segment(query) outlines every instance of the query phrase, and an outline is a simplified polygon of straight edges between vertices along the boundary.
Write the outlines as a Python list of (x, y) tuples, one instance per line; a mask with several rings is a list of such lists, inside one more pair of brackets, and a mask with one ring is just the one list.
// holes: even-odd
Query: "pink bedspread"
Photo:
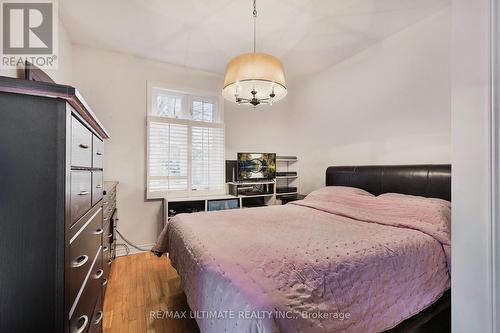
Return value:
[(311, 195), (305, 200), (282, 206), (179, 215), (172, 219), (162, 233), (155, 247), (155, 251), (168, 252), (171, 260), (181, 277), (181, 282), (191, 309), (197, 312), (197, 321), (202, 333), (244, 332), (379, 332), (390, 328), (424, 309), (438, 299), (451, 286), (446, 255), (450, 244), (449, 205), (443, 200), (423, 200), (419, 198), (388, 194), (378, 197), (348, 194), (332, 198)]

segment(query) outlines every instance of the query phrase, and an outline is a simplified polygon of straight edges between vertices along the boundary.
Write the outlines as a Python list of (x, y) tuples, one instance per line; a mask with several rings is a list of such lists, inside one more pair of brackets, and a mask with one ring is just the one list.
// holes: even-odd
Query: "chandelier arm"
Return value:
[[(237, 97), (236, 99), (242, 102), (248, 102), (253, 100), (248, 98), (247, 98)], [(257, 100), (262, 101), (268, 101), (271, 99), (268, 97), (264, 98), (256, 98)]]
[[(249, 101), (240, 101), (236, 103), (240, 104), (250, 104), (254, 105)], [(262, 104), (270, 104), (270, 102), (268, 101), (261, 101), (259, 100), (257, 105)], [(255, 104), (254, 106), (256, 106)]]

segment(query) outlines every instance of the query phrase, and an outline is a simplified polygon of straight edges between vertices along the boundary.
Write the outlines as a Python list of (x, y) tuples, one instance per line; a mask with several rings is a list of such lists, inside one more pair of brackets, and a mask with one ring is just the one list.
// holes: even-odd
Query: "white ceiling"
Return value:
[[(252, 9), (252, 0), (64, 0), (59, 2), (63, 22), (74, 43), (126, 53), (175, 64), (223, 74), (228, 60), (238, 54), (251, 51), (253, 38)], [(272, 54), (282, 59), (288, 77), (297, 77), (317, 72), (333, 65), (450, 5), (451, 0), (258, 0), (258, 36), (257, 47), (258, 51)]]

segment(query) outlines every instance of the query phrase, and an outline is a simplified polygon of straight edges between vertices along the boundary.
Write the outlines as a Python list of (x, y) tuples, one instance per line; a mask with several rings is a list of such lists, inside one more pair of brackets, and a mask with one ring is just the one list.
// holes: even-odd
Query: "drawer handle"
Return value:
[(110, 265), (112, 264), (113, 260), (112, 259), (108, 259), (107, 264)]
[(82, 266), (85, 265), (89, 258), (87, 255), (83, 255), (81, 256), (80, 256), (73, 262), (72, 267), (77, 268)]
[(105, 218), (102, 220), (107, 221), (109, 220), (109, 218)]
[(104, 230), (101, 228), (97, 229), (94, 233), (96, 235), (98, 235), (103, 234)]
[(105, 201), (104, 200), (103, 205), (107, 205), (108, 203), (109, 202)]
[(104, 273), (105, 272), (101, 269), (99, 269), (96, 274), (95, 277), (95, 279), (98, 279), (102, 277)]
[(81, 143), (80, 145), (79, 143), (79, 147), (83, 148), (84, 149), (88, 149), (89, 147), (89, 145)]
[(78, 319), (78, 323), (82, 323), (76, 328), (75, 333), (80, 333), (84, 332), (85, 329), (88, 323), (88, 316), (84, 315)]
[(102, 188), (102, 186), (103, 185), (100, 184), (96, 185), (96, 188)]
[(103, 278), (102, 286), (105, 286), (108, 282), (109, 281), (105, 278)]
[(112, 236), (112, 233), (109, 233), (108, 236), (108, 238), (112, 238), (113, 234)]
[(96, 155), (101, 156), (102, 154), (102, 152), (98, 152), (100, 151), (96, 152)]
[(100, 310), (97, 314), (97, 318), (94, 323), (96, 325), (98, 325), (101, 321), (103, 317), (103, 312), (101, 311)]
[(106, 246), (104, 246), (103, 249), (103, 253), (108, 251), (108, 247)]
[(85, 195), (88, 195), (89, 193), (90, 192), (84, 190), (82, 191), (77, 195), (83, 195), (81, 196)]

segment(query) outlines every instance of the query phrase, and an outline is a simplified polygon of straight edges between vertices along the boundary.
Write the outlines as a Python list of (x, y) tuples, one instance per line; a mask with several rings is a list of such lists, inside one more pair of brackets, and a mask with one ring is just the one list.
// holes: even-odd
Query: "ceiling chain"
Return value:
[(256, 50), (256, 27), (257, 13), (256, 4), (256, 0), (253, 0), (253, 8), (254, 26), (254, 36), (253, 51), (255, 54)]

